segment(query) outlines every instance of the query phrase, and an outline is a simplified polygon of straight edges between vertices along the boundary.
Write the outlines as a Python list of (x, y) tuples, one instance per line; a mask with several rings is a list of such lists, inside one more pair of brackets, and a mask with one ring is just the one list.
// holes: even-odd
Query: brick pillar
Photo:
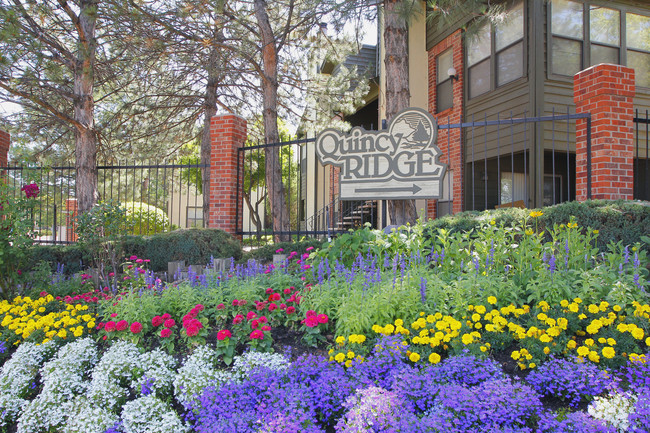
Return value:
[(209, 217), (207, 227), (221, 229), (233, 235), (238, 231), (237, 215), (242, 219), (243, 209), (243, 180), (241, 175), (238, 183), (237, 168), (238, 149), (242, 147), (247, 137), (247, 122), (242, 118), (233, 114), (225, 114), (212, 117), (210, 130), (211, 140), (210, 180), (209, 195)]
[[(462, 32), (458, 30), (429, 50), (428, 55), (428, 100), (429, 110), (436, 118), (439, 124), (456, 124), (462, 122), (463, 108), (464, 66)], [(463, 211), (463, 191), (464, 187), (463, 176), (463, 160), (461, 134), (460, 127), (448, 130), (439, 130), (437, 144), (442, 153), (439, 161), (448, 165), (448, 170), (453, 170), (452, 194), (453, 202), (453, 214)], [(453, 65), (457, 72), (459, 79), (453, 82), (453, 107), (436, 114), (437, 56), (450, 48), (453, 49)], [(437, 200), (427, 200), (427, 218), (437, 218)], [(448, 188), (446, 181), (442, 188)], [(446, 74), (447, 70), (442, 72)]]
[[(619, 65), (601, 64), (589, 68), (576, 74), (574, 78), (574, 98), (577, 113), (591, 113), (591, 199), (633, 199), (633, 162), (634, 148), (633, 99), (635, 95), (635, 73), (633, 69)], [(576, 128), (576, 200), (581, 201), (587, 200), (587, 119), (579, 119)]]
[(78, 240), (78, 236), (76, 233), (76, 219), (78, 212), (78, 206), (77, 199), (66, 199), (66, 209), (67, 213), (66, 218), (66, 241), (71, 242), (75, 242)]
[(0, 167), (6, 167), (8, 163), (8, 153), (10, 145), (10, 134), (4, 131), (0, 130)]

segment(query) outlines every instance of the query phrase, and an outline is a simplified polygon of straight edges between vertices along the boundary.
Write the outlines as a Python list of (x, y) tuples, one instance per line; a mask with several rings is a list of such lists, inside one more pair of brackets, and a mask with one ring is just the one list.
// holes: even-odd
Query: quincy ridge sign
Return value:
[(340, 199), (402, 199), (441, 198), (441, 182), (447, 166), (438, 162), (441, 152), (435, 144), (438, 130), (435, 118), (427, 111), (417, 108), (409, 108), (398, 113), (392, 120), (386, 131), (367, 131), (358, 127), (353, 128), (348, 135), (333, 129), (326, 129), (316, 137), (316, 154), (323, 165), (329, 164), (340, 168)]

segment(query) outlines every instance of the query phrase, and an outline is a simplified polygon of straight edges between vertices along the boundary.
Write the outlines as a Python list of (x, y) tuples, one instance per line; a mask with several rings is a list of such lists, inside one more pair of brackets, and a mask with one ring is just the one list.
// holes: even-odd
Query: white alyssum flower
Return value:
[(35, 381), (40, 368), (45, 361), (54, 353), (56, 347), (54, 342), (50, 341), (39, 346), (33, 343), (21, 343), (10, 359), (6, 361), (0, 370), (0, 426), (4, 427), (14, 422), (27, 403), (31, 388), (35, 385)]
[(18, 433), (27, 433), (54, 430), (59, 432), (66, 423), (70, 408), (75, 396), (83, 394), (87, 391), (90, 383), (85, 377), (85, 373), (90, 371), (97, 361), (97, 349), (92, 339), (88, 338), (83, 338), (64, 345), (53, 359), (45, 363), (41, 369), (43, 388), (40, 394), (33, 400), (27, 404), (18, 419)]
[(174, 392), (177, 401), (183, 405), (187, 405), (196, 400), (196, 396), (201, 394), (207, 386), (218, 386), (231, 380), (232, 376), (229, 372), (217, 369), (216, 365), (218, 358), (216, 352), (207, 346), (199, 346), (194, 351), (185, 361), (182, 367), (179, 368), (173, 380)]
[(121, 416), (125, 433), (179, 433), (188, 431), (188, 428), (181, 421), (176, 413), (161, 400), (153, 395), (148, 395), (129, 402), (124, 405)]
[(141, 354), (139, 358), (139, 363), (143, 371), (142, 375), (134, 379), (131, 384), (131, 387), (138, 395), (142, 390), (143, 385), (147, 384), (152, 393), (162, 397), (170, 393), (174, 379), (176, 368), (176, 359), (172, 356), (160, 349), (155, 350)]
[(94, 404), (85, 396), (77, 396), (73, 402), (68, 406), (69, 410), (69, 415), (66, 423), (61, 433), (102, 433), (115, 424), (119, 419), (118, 415), (111, 412), (101, 405)]
[(602, 397), (595, 397), (593, 402), (588, 406), (588, 413), (593, 417), (602, 420), (622, 433), (627, 431), (629, 427), (628, 415), (634, 411), (638, 396), (616, 393), (611, 395)]
[(120, 404), (125, 401), (129, 393), (128, 387), (135, 378), (141, 376), (140, 355), (140, 351), (136, 345), (130, 342), (121, 340), (116, 342), (105, 352), (96, 366), (92, 373), (92, 380), (88, 392), (89, 399), (96, 404), (107, 406), (109, 409), (117, 410)]
[(250, 372), (259, 367), (264, 367), (276, 371), (284, 371), (288, 369), (290, 362), (284, 355), (273, 353), (266, 353), (250, 351), (234, 358), (232, 370), (234, 378), (241, 380), (247, 378)]

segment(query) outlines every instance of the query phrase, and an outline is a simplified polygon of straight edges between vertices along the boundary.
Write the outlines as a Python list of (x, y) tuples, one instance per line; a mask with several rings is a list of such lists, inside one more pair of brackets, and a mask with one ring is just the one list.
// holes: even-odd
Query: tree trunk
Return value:
[(203, 217), (204, 228), (209, 222), (210, 185), (211, 144), (211, 134), (210, 129), (212, 117), (217, 114), (217, 95), (219, 72), (218, 51), (216, 47), (212, 47), (210, 51), (209, 62), (207, 68), (208, 78), (205, 91), (204, 108), (204, 125), (200, 150), (201, 164), (206, 165), (202, 170)]
[(77, 58), (74, 69), (74, 120), (79, 123), (75, 130), (76, 187), (79, 213), (84, 212), (92, 208), (99, 198), (97, 183), (97, 146), (94, 119), (94, 100), (93, 95), (96, 42), (95, 30), (97, 9), (99, 0), (81, 0), (79, 16), (79, 42)]
[[(408, 28), (404, 18), (399, 16), (397, 12), (397, 6), (403, 1), (410, 0), (384, 0), (385, 17), (384, 40), (385, 45), (386, 97), (386, 117), (389, 122), (400, 110), (408, 108), (410, 99), (409, 86), (408, 41)], [(391, 224), (400, 226), (408, 223), (414, 224), (417, 219), (415, 200), (389, 200), (388, 205)]]
[[(261, 82), (263, 94), (263, 119), (265, 139), (266, 144), (279, 142), (279, 135), (277, 121), (278, 89), (278, 54), (274, 36), (267, 12), (266, 0), (254, 0), (256, 18), (260, 31), (262, 42), (263, 73), (261, 77)], [(288, 232), (290, 228), (288, 208), (285, 199), (285, 193), (283, 184), (279, 146), (265, 148), (265, 178), (270, 201), (274, 233)], [(276, 241), (287, 241), (291, 238), (286, 234), (275, 235)]]

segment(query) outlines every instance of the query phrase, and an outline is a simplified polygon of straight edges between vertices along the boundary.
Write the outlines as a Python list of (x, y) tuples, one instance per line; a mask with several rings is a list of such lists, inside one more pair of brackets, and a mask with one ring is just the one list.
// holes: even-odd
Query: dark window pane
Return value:
[(553, 73), (572, 76), (579, 72), (582, 68), (582, 43), (578, 41), (574, 41), (556, 37), (554, 37), (552, 43), (552, 69)]
[(497, 86), (500, 86), (523, 76), (524, 75), (523, 42), (517, 44), (497, 54)]
[(437, 111), (439, 113), (449, 108), (453, 107), (453, 88), (452, 79), (447, 80), (437, 85), (436, 95)]
[(583, 4), (574, 1), (560, 0), (552, 0), (552, 33), (558, 35), (566, 36), (578, 39), (583, 39)]
[(603, 63), (619, 64), (619, 49), (614, 47), (603, 46), (592, 43), (591, 48), (591, 65), (595, 65)]
[(629, 50), (627, 54), (628, 60), (628, 66), (635, 69), (636, 81), (636, 85), (644, 87), (650, 87), (650, 53), (646, 53), (634, 51)]
[(470, 68), (469, 69), (469, 92), (470, 98), (472, 98), (488, 92), (490, 89), (490, 74), (491, 64), (490, 59), (488, 59)]
[(495, 30), (495, 36), (496, 50), (498, 51), (506, 47), (523, 38), (524, 32), (524, 13), (523, 2), (521, 2), (507, 12), (506, 17), (502, 23), (498, 23)]
[(591, 6), (590, 13), (590, 41), (599, 42), (604, 44), (620, 46), (620, 11), (597, 6)]

